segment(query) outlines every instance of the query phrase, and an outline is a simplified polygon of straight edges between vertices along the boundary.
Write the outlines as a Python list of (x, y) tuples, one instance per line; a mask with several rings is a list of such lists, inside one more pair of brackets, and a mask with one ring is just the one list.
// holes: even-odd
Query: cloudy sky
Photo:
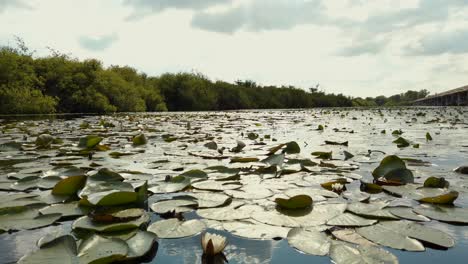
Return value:
[(13, 45), (15, 35), (24, 39), (28, 46), (36, 50), (38, 56), (47, 55), (46, 45), (80, 59), (98, 58), (108, 65), (114, 64), (131, 66), (150, 75), (158, 75), (165, 72), (194, 71), (203, 73), (212, 79), (232, 82), (238, 79), (251, 79), (263, 84), (289, 84), (307, 88), (320, 83), (322, 90), (356, 96), (392, 95), (411, 89), (427, 89), (434, 93), (468, 84), (468, 0), (224, 0), (0, 0), (0, 45)]

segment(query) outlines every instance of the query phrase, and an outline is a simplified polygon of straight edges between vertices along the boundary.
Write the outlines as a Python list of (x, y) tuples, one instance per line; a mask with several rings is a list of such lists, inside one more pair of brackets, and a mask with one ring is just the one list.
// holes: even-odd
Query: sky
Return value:
[(0, 0), (0, 45), (14, 45), (16, 36), (22, 38), (31, 49), (36, 50), (35, 56), (48, 56), (50, 47), (78, 59), (97, 58), (107, 65), (128, 65), (154, 77), (166, 72), (201, 72), (213, 80), (233, 81), (248, 79), (263, 85), (292, 85), (306, 89), (320, 84), (320, 89), (326, 92), (365, 97), (383, 95), (387, 96), (410, 90), (428, 89), (432, 94), (468, 84), (468, 0), (233, 0)]

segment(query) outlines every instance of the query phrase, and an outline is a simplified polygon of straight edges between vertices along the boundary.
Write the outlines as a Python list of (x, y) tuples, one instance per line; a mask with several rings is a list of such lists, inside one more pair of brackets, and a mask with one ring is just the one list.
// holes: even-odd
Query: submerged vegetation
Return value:
[(383, 96), (375, 98), (353, 98), (338, 94), (328, 94), (315, 88), (306, 90), (291, 86), (263, 86), (249, 80), (232, 83), (221, 81), (213, 81), (199, 73), (167, 73), (157, 77), (152, 77), (127, 66), (116, 66), (104, 67), (100, 61), (93, 59), (81, 61), (72, 58), (68, 55), (52, 50), (50, 56), (36, 58), (20, 38), (17, 47), (0, 47), (0, 114), (34, 114), (57, 113), (91, 113), (177, 111), (254, 109), (279, 109), (294, 108), (404, 105), (429, 94), (425, 90), (418, 92), (412, 91), (387, 98)]

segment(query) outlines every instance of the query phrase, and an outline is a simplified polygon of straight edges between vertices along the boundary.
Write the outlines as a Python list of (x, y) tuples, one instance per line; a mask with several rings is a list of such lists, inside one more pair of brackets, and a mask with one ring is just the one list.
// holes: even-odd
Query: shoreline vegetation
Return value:
[(236, 110), (253, 109), (278, 109), (328, 107), (354, 107), (391, 106), (408, 105), (414, 100), (425, 97), (430, 93), (426, 90), (412, 91), (388, 97), (383, 96), (362, 98), (355, 98), (341, 94), (329, 94), (312, 87), (307, 90), (292, 86), (262, 86), (250, 80), (238, 80), (234, 84), (223, 81), (213, 81), (199, 73), (166, 73), (156, 77), (149, 76), (128, 66), (116, 66), (104, 67), (102, 63), (96, 59), (78, 60), (52, 49), (50, 55), (43, 57), (36, 57), (25, 44), (22, 39), (18, 38), (16, 47), (4, 46), (0, 48), (0, 114), (42, 114), (65, 113), (95, 113), (99, 114), (119, 112), (194, 111)]

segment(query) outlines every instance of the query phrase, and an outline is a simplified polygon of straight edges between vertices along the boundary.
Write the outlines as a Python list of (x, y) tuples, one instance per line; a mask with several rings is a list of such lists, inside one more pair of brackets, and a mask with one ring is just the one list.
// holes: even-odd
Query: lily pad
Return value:
[(311, 197), (307, 195), (298, 195), (288, 199), (278, 198), (275, 199), (275, 201), (279, 207), (286, 209), (303, 209), (311, 206), (313, 201)]
[(73, 195), (77, 194), (79, 190), (83, 188), (86, 183), (87, 177), (83, 175), (79, 176), (71, 176), (61, 180), (54, 186), (52, 190), (52, 194), (57, 195)]
[(94, 231), (101, 232), (112, 232), (133, 229), (137, 228), (140, 226), (147, 223), (149, 221), (149, 217), (147, 213), (143, 211), (141, 216), (137, 218), (132, 220), (113, 223), (101, 223), (95, 222), (92, 218), (88, 216), (84, 216), (78, 219), (73, 223), (72, 228), (75, 229), (81, 229)]
[(175, 199), (159, 201), (151, 205), (151, 208), (155, 213), (162, 214), (169, 212), (182, 213), (191, 211), (197, 208), (198, 204), (195, 200), (187, 199), (175, 198)]
[(114, 238), (106, 238), (95, 234), (81, 242), (78, 251), (78, 256), (80, 260), (80, 263), (110, 263), (121, 260), (125, 259), (129, 251), (127, 244), (123, 240)]
[(59, 264), (78, 264), (79, 260), (77, 256), (78, 252), (77, 248), (76, 243), (73, 237), (68, 235), (69, 236), (63, 236), (51, 242), (46, 246), (40, 249), (22, 257), (18, 262), (20, 264), (40, 264), (44, 263)]
[(104, 138), (94, 135), (91, 135), (87, 136), (80, 138), (78, 145), (80, 148), (92, 149), (98, 145), (103, 139)]
[(426, 217), (444, 222), (462, 224), (468, 224), (468, 208), (463, 208), (444, 206), (439, 206), (435, 205), (433, 206), (429, 206), (414, 208), (413, 211), (418, 214), (426, 216)]
[(249, 220), (243, 220), (245, 221), (227, 222), (223, 223), (223, 228), (227, 231), (236, 236), (251, 239), (259, 239), (263, 240), (267, 239), (286, 238), (290, 228), (275, 226), (268, 225), (261, 223)]
[(341, 243), (336, 243), (331, 246), (330, 251), (330, 257), (334, 263), (339, 264), (356, 263), (362, 263), (371, 264), (375, 263), (398, 264), (398, 257), (383, 249), (377, 247), (369, 246), (359, 246), (355, 247)]
[(132, 142), (134, 146), (138, 146), (145, 145), (148, 141), (145, 135), (144, 134), (140, 134), (133, 137)]
[(331, 244), (331, 240), (323, 233), (312, 229), (307, 230), (302, 228), (294, 228), (289, 231), (287, 236), (289, 244), (293, 247), (307, 254), (322, 256), (328, 255), (330, 248)]
[(369, 219), (364, 218), (357, 215), (352, 214), (348, 213), (344, 213), (328, 221), (327, 220), (327, 225), (345, 227), (366, 226), (372, 225), (378, 222), (377, 220)]
[(155, 234), (160, 238), (179, 238), (192, 236), (202, 232), (207, 226), (201, 221), (196, 219), (185, 221), (181, 221), (175, 218), (173, 219), (161, 220), (153, 223), (148, 227), (147, 231), (151, 232)]
[(399, 232), (398, 230), (392, 229), (391, 230), (389, 226), (381, 224), (371, 226), (363, 227), (357, 229), (357, 233), (366, 238), (378, 244), (389, 247), (397, 249), (401, 249), (409, 251), (424, 251), (425, 249), (423, 245), (419, 241)]

